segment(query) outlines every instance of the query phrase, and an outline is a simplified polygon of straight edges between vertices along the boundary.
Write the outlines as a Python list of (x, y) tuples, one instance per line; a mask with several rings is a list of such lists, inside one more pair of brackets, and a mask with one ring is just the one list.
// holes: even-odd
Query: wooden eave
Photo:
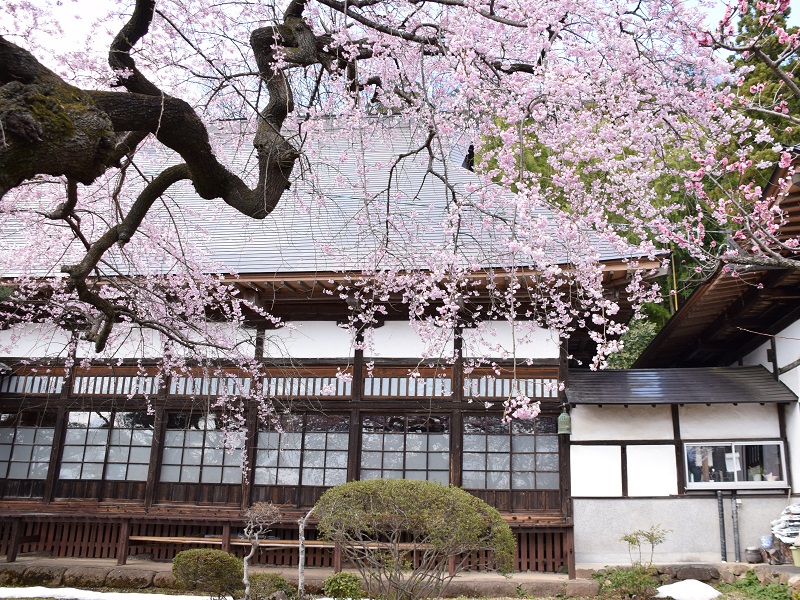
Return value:
[(800, 316), (800, 270), (778, 269), (745, 272), (736, 277), (721, 272), (699, 286), (681, 308), (667, 323), (635, 362), (633, 368), (711, 366), (729, 366), (768, 340), (769, 336), (776, 334)]
[[(696, 288), (692, 294), (667, 323), (635, 362), (632, 368), (723, 366), (732, 364), (764, 343), (800, 317), (800, 269), (757, 267), (741, 270), (734, 277), (721, 266), (715, 274)], [(775, 167), (762, 197), (780, 207), (786, 217), (778, 236), (781, 241), (800, 235), (800, 172), (793, 174), (783, 188), (779, 188), (778, 183), (789, 176), (789, 169)], [(796, 157), (792, 165), (800, 170), (800, 157)]]

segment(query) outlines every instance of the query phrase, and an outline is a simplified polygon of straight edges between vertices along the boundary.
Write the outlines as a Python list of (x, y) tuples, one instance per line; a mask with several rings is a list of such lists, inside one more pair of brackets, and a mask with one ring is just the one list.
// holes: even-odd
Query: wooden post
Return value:
[(246, 421), (246, 428), (245, 445), (247, 457), (247, 464), (246, 471), (242, 480), (242, 488), (241, 509), (244, 511), (248, 509), (252, 503), (253, 487), (253, 479), (255, 472), (254, 466), (256, 458), (259, 424), (257, 408), (255, 403), (250, 403), (247, 410)]
[[(63, 406), (58, 409), (54, 431), (54, 436), (47, 476), (45, 482), (43, 494), (43, 500), (44, 504), (49, 504), (53, 501), (55, 487), (63, 449), (63, 445), (66, 433), (67, 419), (67, 409)], [(67, 384), (72, 380), (69, 378), (65, 379), (64, 388), (62, 388), (62, 398), (66, 394), (65, 389), (69, 389)]]
[(119, 537), (117, 547), (117, 565), (126, 565), (129, 549), (130, 520), (126, 519), (120, 524)]
[(343, 566), (342, 554), (341, 550), (338, 546), (334, 548), (333, 563), (333, 567), (336, 574), (342, 571)]
[[(163, 397), (165, 390), (159, 390), (159, 396), (155, 411), (154, 427), (148, 473), (148, 477), (146, 483), (144, 505), (146, 511), (153, 505), (158, 472), (160, 468), (161, 455), (166, 428), (166, 418)], [(166, 389), (170, 385), (169, 379), (163, 384)]]
[(566, 531), (565, 535), (566, 539), (567, 565), (569, 579), (576, 579), (576, 570), (574, 546), (574, 531), (572, 527), (569, 527)]
[[(12, 522), (11, 536), (10, 537), (7, 556), (7, 562), (11, 563), (16, 561), (20, 540), (20, 534), (21, 518), (15, 518)], [(24, 532), (24, 524), (23, 526), (23, 534)]]
[(221, 549), (225, 552), (230, 552), (231, 527), (230, 521), (223, 524), (222, 543)]

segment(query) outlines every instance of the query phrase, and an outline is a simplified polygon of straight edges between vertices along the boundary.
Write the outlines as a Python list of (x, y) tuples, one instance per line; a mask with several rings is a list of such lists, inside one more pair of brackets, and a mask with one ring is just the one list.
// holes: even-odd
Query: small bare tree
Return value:
[(251, 589), (249, 577), (249, 566), (258, 549), (261, 536), (265, 534), (273, 524), (279, 521), (281, 517), (281, 513), (280, 509), (271, 503), (263, 502), (252, 504), (246, 514), (247, 521), (244, 530), (244, 534), (251, 544), (250, 552), (244, 557), (243, 572), (243, 581), (245, 588), (245, 600), (250, 600), (251, 596)]
[(305, 555), (305, 529), (309, 520), (313, 514), (317, 506), (311, 508), (311, 510), (298, 520), (299, 530), (299, 551), (298, 574), (298, 593), (300, 600), (304, 600), (305, 596), (305, 579), (304, 575)]

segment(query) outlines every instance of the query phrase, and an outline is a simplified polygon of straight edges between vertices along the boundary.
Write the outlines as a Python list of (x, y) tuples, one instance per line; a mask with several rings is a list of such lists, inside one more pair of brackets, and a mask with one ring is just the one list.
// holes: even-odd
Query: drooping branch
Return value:
[(107, 251), (116, 243), (125, 244), (137, 229), (153, 204), (170, 187), (178, 181), (190, 178), (190, 171), (184, 163), (166, 169), (143, 190), (122, 222), (108, 229), (87, 251), (80, 263), (63, 267), (62, 271), (68, 274), (70, 286), (75, 290), (81, 300), (98, 309), (102, 314), (101, 322), (97, 328), (88, 334), (88, 339), (95, 342), (96, 351), (100, 352), (104, 347), (118, 314), (126, 309), (121, 306), (116, 305), (90, 288), (87, 279), (91, 273), (96, 268)]

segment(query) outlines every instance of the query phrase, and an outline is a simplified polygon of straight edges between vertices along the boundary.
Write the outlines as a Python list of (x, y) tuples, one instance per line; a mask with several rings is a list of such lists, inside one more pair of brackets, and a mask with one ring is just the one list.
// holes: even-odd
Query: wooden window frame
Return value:
[[(452, 427), (452, 414), (444, 412), (434, 414), (404, 413), (397, 412), (389, 414), (388, 412), (379, 414), (362, 413), (360, 422), (361, 448), (359, 459), (359, 480), (378, 478), (397, 478), (408, 479), (408, 474), (415, 472), (425, 472), (427, 481), (438, 481), (445, 484), (449, 484), (451, 479), (450, 468), (453, 436)], [(425, 449), (408, 449), (408, 436), (417, 434), (437, 434), (446, 435), (447, 450), (430, 449), (428, 442)], [(414, 426), (409, 424), (409, 419), (440, 419), (446, 429), (440, 432), (424, 431), (414, 431)], [(365, 431), (365, 423), (366, 419), (394, 419), (393, 430), (386, 430), (387, 425), (384, 421), (384, 432)], [(387, 450), (385, 446), (386, 441), (385, 434), (403, 434), (402, 450)], [(409, 453), (426, 453), (426, 462), (425, 469), (415, 468), (408, 465)], [(365, 434), (382, 434), (381, 449), (375, 449), (365, 448), (364, 439)], [(446, 453), (445, 468), (431, 468), (430, 457), (432, 453)], [(402, 463), (400, 467), (386, 466), (386, 454), (389, 452), (402, 454)], [(380, 467), (365, 466), (364, 461), (367, 454), (381, 454)], [(446, 480), (441, 480), (430, 476), (436, 473), (446, 473)], [(365, 471), (378, 473), (378, 477), (364, 477)], [(386, 473), (401, 472), (401, 477), (395, 477)], [(396, 428), (402, 419), (402, 431)]]
[[(117, 417), (123, 414), (136, 413), (147, 414), (142, 410), (75, 410), (67, 411), (66, 416), (64, 440), (58, 467), (58, 481), (128, 481), (145, 482), (148, 477), (148, 472), (143, 473), (143, 477), (129, 478), (130, 466), (143, 465), (149, 468), (150, 457), (153, 441), (155, 424), (154, 419), (150, 427), (120, 427), (117, 423)], [(106, 434), (104, 444), (88, 444), (89, 431), (102, 428), (92, 426), (91, 415), (93, 414), (107, 414), (109, 426), (105, 430)], [(135, 431), (151, 431), (149, 445), (133, 444), (133, 436)], [(103, 455), (102, 460), (85, 460), (87, 447), (103, 447)], [(108, 478), (108, 472), (109, 465), (125, 465), (125, 478)], [(131, 462), (131, 448), (147, 448), (147, 459)], [(127, 448), (125, 462), (109, 460), (111, 452), (116, 448)], [(86, 420), (85, 426), (72, 426), (71, 415), (81, 413), (90, 415)], [(80, 461), (65, 460), (65, 454), (72, 448), (82, 448)], [(131, 432), (130, 438), (125, 444), (113, 442), (114, 433), (123, 431)], [(99, 477), (85, 477), (86, 465), (101, 465)], [(84, 430), (83, 442), (76, 443), (70, 441), (70, 431)], [(78, 476), (65, 476), (64, 465), (79, 465)]]
[[(557, 433), (557, 424), (556, 417), (551, 415), (541, 415), (532, 421), (534, 431), (530, 433), (514, 431), (523, 425), (523, 421), (515, 421), (505, 426), (506, 431), (503, 435), (508, 437), (508, 451), (489, 451), (488, 446), (488, 437), (495, 434), (470, 434), (465, 429), (475, 419), (483, 420), (485, 429), (489, 427), (488, 419), (496, 420), (498, 426), (503, 417), (498, 414), (464, 414), (462, 433), (462, 487), (469, 490), (492, 491), (532, 491), (537, 490), (556, 491), (560, 490), (560, 459), (561, 455)], [(533, 486), (514, 486), (514, 475), (520, 473), (519, 469), (515, 468), (514, 457), (520, 455), (531, 455), (533, 462), (533, 469), (525, 471), (532, 474)], [(487, 487), (488, 473), (505, 473), (508, 478), (508, 487)], [(483, 454), (486, 468), (482, 470), (467, 468), (465, 461), (467, 454)], [(483, 435), (486, 439), (485, 450), (470, 450), (467, 446), (467, 435)], [(544, 435), (554, 438), (556, 445), (555, 451), (539, 451), (537, 437)], [(538, 469), (538, 458), (539, 454), (555, 456), (556, 470)], [(489, 460), (494, 455), (508, 456), (508, 466), (503, 469), (490, 469)], [(474, 487), (467, 484), (467, 473), (483, 473), (484, 487)], [(551, 474), (555, 479), (555, 487), (538, 487), (538, 473)], [(532, 451), (515, 451), (515, 441), (528, 438), (532, 441)], [(552, 429), (552, 431), (535, 432), (543, 423), (547, 423), (540, 428)]]
[[(280, 423), (280, 431), (273, 425), (261, 425), (258, 430), (255, 445), (254, 486), (291, 486), (314, 487), (331, 487), (347, 481), (350, 446), (350, 413), (341, 413), (319, 414), (303, 412), (294, 415)], [(317, 470), (319, 467), (308, 464), (308, 452), (323, 452), (323, 484), (304, 482), (307, 470)], [(309, 424), (312, 418), (334, 419), (338, 418), (342, 429), (310, 429)], [(315, 433), (325, 434), (325, 448), (307, 448), (308, 436)], [(344, 452), (346, 456), (343, 466), (328, 466), (329, 452)], [(347, 442), (343, 448), (329, 447), (331, 434), (347, 435)], [(261, 460), (260, 452), (277, 452), (275, 466), (267, 464), (258, 465)], [(261, 445), (262, 434), (278, 435), (278, 443), (274, 449), (269, 445)], [(286, 448), (284, 441), (287, 434), (299, 435), (299, 448)], [(297, 482), (289, 483), (281, 480), (281, 470), (297, 472)], [(285, 464), (286, 452), (298, 452), (297, 465)], [(261, 475), (272, 469), (276, 470), (274, 479), (265, 483)], [(339, 474), (334, 481), (329, 481), (328, 476), (329, 471)]]

